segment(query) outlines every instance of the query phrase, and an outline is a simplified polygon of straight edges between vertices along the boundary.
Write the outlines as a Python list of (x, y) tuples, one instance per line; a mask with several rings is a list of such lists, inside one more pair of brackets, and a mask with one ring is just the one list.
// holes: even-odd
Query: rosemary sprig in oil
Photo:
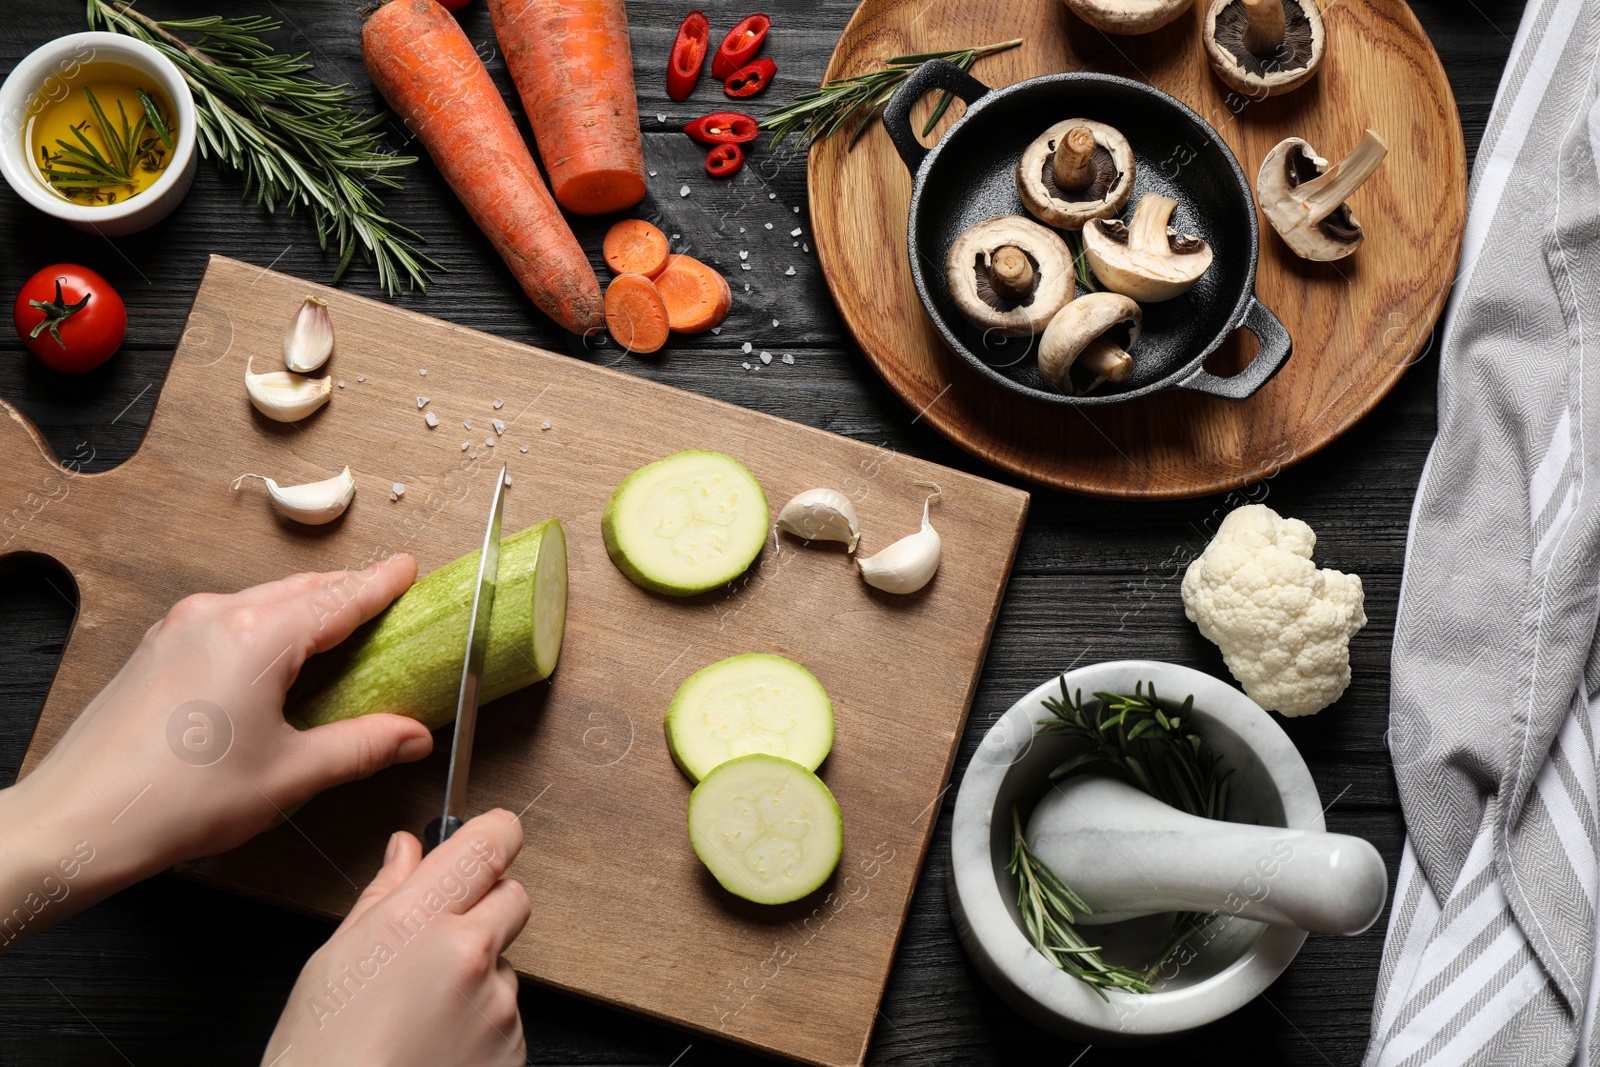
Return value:
[[(52, 186), (69, 197), (85, 194), (112, 199), (116, 188), (134, 186), (138, 168), (152, 173), (162, 167), (164, 154), (172, 148), (170, 128), (152, 98), (142, 88), (137, 90), (142, 109), (131, 122), (121, 101), (117, 100), (118, 123), (111, 122), (91, 88), (83, 87), (92, 118), (70, 128), (77, 144), (57, 139), (55, 153), (42, 145), (42, 173)], [(98, 144), (87, 135), (92, 132), (100, 140)]]
[[(854, 123), (848, 147), (852, 149), (898, 87), (915, 68), (931, 59), (945, 59), (969, 71), (978, 59), (1020, 46), (1022, 37), (977, 47), (892, 56), (885, 60), (882, 69), (827, 82), (817, 89), (798, 96), (792, 103), (766, 112), (761, 125), (773, 134), (772, 147), (776, 148), (791, 136), (805, 137), (809, 146)], [(921, 133), (926, 137), (943, 115), (954, 96), (948, 91), (942, 91)]]
[(89, 28), (123, 33), (152, 45), (178, 67), (194, 96), (200, 154), (244, 175), (246, 192), (270, 212), (282, 203), (292, 212), (304, 207), (312, 217), (321, 247), (337, 246), (339, 258), (332, 280), (339, 281), (358, 251), (376, 267), (380, 284), (393, 296), (403, 283), (423, 290), (438, 265), (417, 249), (421, 236), (387, 218), (377, 188), (399, 188), (401, 170), (416, 158), (394, 154), (384, 145), (380, 128), (385, 118), (358, 110), (348, 86), (327, 84), (305, 74), (312, 68), (306, 57), (277, 52), (262, 36), (280, 29), (280, 23), (262, 16), (228, 18), (213, 16), (157, 21), (119, 0), (86, 0)]

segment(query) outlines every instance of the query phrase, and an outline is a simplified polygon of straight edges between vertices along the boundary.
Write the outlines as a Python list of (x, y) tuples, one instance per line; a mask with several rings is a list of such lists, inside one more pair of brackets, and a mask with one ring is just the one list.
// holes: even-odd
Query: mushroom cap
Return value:
[(1103, 32), (1126, 35), (1149, 33), (1168, 24), (1188, 10), (1193, 0), (1065, 0), (1066, 6), (1081, 19)]
[[(1028, 145), (1019, 159), (1016, 171), (1017, 189), (1026, 209), (1042, 222), (1064, 229), (1079, 230), (1091, 219), (1112, 217), (1124, 208), (1132, 191), (1136, 168), (1134, 156), (1126, 138), (1115, 128), (1089, 119), (1073, 118), (1054, 124)], [(1094, 136), (1096, 177), (1087, 189), (1077, 192), (1064, 191), (1057, 185), (1053, 168), (1054, 152), (1067, 132), (1077, 126), (1088, 128)]]
[(1243, 4), (1236, 0), (1212, 0), (1205, 19), (1202, 39), (1214, 73), (1230, 88), (1250, 97), (1273, 96), (1288, 92), (1310, 79), (1321, 65), (1326, 51), (1326, 31), (1316, 0), (1283, 0), (1285, 19), (1285, 40), (1276, 56), (1262, 57), (1248, 51), (1243, 42), (1247, 18)]
[(1063, 393), (1082, 395), (1097, 387), (1105, 378), (1097, 374), (1081, 389), (1075, 388), (1070, 373), (1077, 360), (1092, 343), (1103, 337), (1118, 348), (1126, 350), (1138, 341), (1142, 325), (1142, 312), (1138, 304), (1127, 296), (1110, 292), (1098, 292), (1084, 295), (1068, 303), (1051, 319), (1041, 339), (1038, 358), (1040, 371), (1045, 380)]
[[(1041, 332), (1059, 309), (1073, 296), (1076, 282), (1066, 244), (1059, 235), (1026, 217), (1003, 216), (979, 222), (961, 233), (952, 244), (946, 258), (946, 277), (949, 291), (962, 315), (976, 326), (1006, 337), (1030, 336)], [(995, 291), (988, 276), (991, 254), (1007, 245), (1017, 247), (1029, 258), (1034, 270), (1034, 290), (1022, 301), (1009, 300)]]
[[(1211, 265), (1213, 252), (1209, 244), (1192, 235), (1180, 234), (1170, 226), (1165, 227), (1166, 247), (1141, 247), (1133, 240), (1131, 228), (1119, 220), (1094, 220), (1083, 229), (1086, 258), (1096, 278), (1108, 289), (1142, 302), (1159, 302), (1179, 296), (1193, 286)], [(1139, 221), (1136, 208), (1135, 225)]]
[[(1329, 189), (1323, 189), (1320, 208), (1296, 195), (1296, 189), (1320, 178), (1330, 170), (1330, 163), (1307, 142), (1295, 136), (1282, 140), (1266, 155), (1258, 171), (1256, 189), (1259, 208), (1292, 251), (1304, 259), (1323, 262), (1341, 259), (1353, 253), (1364, 242), (1364, 231), (1347, 202), (1341, 200), (1329, 209)], [(1369, 129), (1349, 157), (1338, 166), (1341, 176), (1331, 180), (1346, 187), (1342, 195), (1347, 195), (1367, 177), (1387, 152), (1387, 144)]]

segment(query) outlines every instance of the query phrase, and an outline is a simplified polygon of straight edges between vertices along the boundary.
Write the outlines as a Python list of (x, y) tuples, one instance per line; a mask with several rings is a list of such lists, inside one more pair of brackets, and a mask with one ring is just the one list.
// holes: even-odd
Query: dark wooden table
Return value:
[[(663, 96), (664, 54), (687, 3), (632, 0), (630, 11), (652, 197), (640, 209), (731, 274), (737, 300), (722, 335), (676, 340), (659, 360), (623, 359), (629, 372), (998, 478), (913, 419), (864, 362), (833, 310), (816, 260), (785, 236), (797, 224), (808, 231), (803, 158), (758, 151), (738, 179), (715, 185), (701, 174), (701, 151), (675, 130), (714, 103), (705, 89), (683, 106)], [(330, 933), (328, 925), (164, 875), (131, 889), (0, 958), (0, 1064), (255, 1064), (302, 962)], [(914, 900), (871, 1049), (872, 1064), (1153, 1063), (1168, 1061), (1357, 1064), (1364, 1046), (1386, 918), (1361, 938), (1311, 937), (1294, 966), (1258, 1000), (1195, 1039), (1153, 1050), (1111, 1051), (1053, 1037), (1023, 1021), (991, 995), (963, 957), (946, 908), (950, 795)], [(268, 216), (242, 197), (241, 183), (203, 162), (193, 192), (171, 219), (150, 232), (112, 243), (49, 221), (0, 189), (0, 295), (52, 261), (81, 262), (101, 272), (125, 295), (131, 321), (124, 351), (98, 372), (59, 376), (25, 353), (11, 330), (0, 328), (0, 396), (22, 408), (64, 456), (93, 448), (92, 471), (116, 466), (136, 451), (208, 254), (221, 253), (321, 281), (332, 271), (304, 218)], [(1074, 663), (1129, 656), (1170, 660), (1227, 676), (1220, 657), (1183, 617), (1177, 579), (1236, 498), (1153, 504), (1108, 502), (1038, 490), (958, 761), (958, 776), (987, 725), (1037, 682)], [(1388, 664), (1409, 508), (1435, 423), (1436, 364), (1431, 351), (1359, 428), (1319, 455), (1255, 490), (1275, 509), (1309, 521), (1319, 534), (1319, 562), (1363, 576), (1371, 624), (1353, 641), (1353, 684), (1340, 704), (1309, 720), (1283, 720), (1329, 802), (1329, 829), (1369, 837), (1394, 869), (1403, 831), (1386, 745)], [(402, 296), (401, 305), (501, 335), (610, 363), (615, 355), (585, 352), (531, 307), (426, 159), (389, 201), (394, 217), (429, 237), (428, 251), (448, 269), (426, 293)], [(0, 782), (14, 776), (57, 663), (76, 605), (72, 577), (50, 563), (0, 572)], [(750, 1062), (749, 1053), (526, 984), (521, 1001), (532, 1063), (697, 1065)], [(1429, 0), (1414, 6), (1444, 61), (1461, 113), (1471, 160), (1523, 7), (1512, 0)], [(355, 0), (214, 0), (209, 4), (148, 0), (152, 16), (261, 12), (282, 20), (281, 48), (310, 52), (322, 77), (348, 81), (377, 107), (359, 59)], [(780, 74), (768, 106), (816, 83), (854, 0), (767, 0)], [(46, 0), (10, 0), (0, 31), (0, 70), (47, 39), (82, 29), (82, 5)], [(520, 116), (481, 2), (462, 21)], [(796, 360), (747, 373), (739, 346), (744, 339)], [(372, 271), (356, 266), (344, 283), (353, 291), (379, 296)], [(746, 11), (722, 4), (709, 11), (718, 34)], [(596, 261), (603, 223), (577, 228)], [(755, 270), (734, 269), (738, 248), (754, 248)], [(162, 530), (128, 530), (128, 537), (162, 537)]]

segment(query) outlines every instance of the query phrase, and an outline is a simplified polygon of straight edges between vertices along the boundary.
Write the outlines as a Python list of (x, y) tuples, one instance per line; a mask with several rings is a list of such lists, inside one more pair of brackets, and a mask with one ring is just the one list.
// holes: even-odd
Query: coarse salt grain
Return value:
[(770, 364), (772, 360), (770, 352), (762, 351), (759, 356), (763, 364)]
[(548, 420), (544, 420), (541, 424), (541, 430), (547, 431), (552, 428), (552, 423)]
[(506, 472), (504, 479), (504, 484), (508, 487), (512, 485), (512, 478), (509, 472)]
[(769, 193), (769, 200), (775, 200), (777, 195), (776, 193)]
[(419, 368), (419, 376), (426, 376), (429, 372), (424, 368)]
[(676, 240), (680, 239), (681, 235), (677, 233), (675, 233), (670, 236), (672, 236), (672, 240)]
[(664, 124), (667, 120), (667, 115), (659, 113), (656, 115), (658, 122)]
[(657, 176), (657, 170), (652, 169), (647, 172), (652, 177)]
[(747, 250), (741, 250), (739, 254), (740, 261), (747, 260), (749, 254)]
[(432, 411), (425, 412), (425, 423), (430, 429), (439, 426), (439, 420)]
[(397, 497), (405, 495), (406, 488), (403, 483), (395, 482), (392, 487), (392, 493)]
[(796, 274), (795, 270), (793, 266), (789, 266), (785, 272), (785, 276), (792, 276)]
[(467, 441), (463, 441), (460, 446), (462, 451), (467, 451), (471, 444)]
[(501, 436), (505, 432), (506, 424), (501, 420), (497, 418), (490, 421), (496, 434)]
[(690, 187), (686, 184), (681, 186), (679, 192), (680, 198), (685, 198), (689, 196), (691, 191)]
[(469, 458), (474, 460), (478, 457), (478, 453), (474, 451), (469, 453)]
[(419, 410), (425, 407), (429, 401), (430, 398), (422, 396), (417, 396), (416, 401)]
[(340, 389), (344, 389), (346, 386), (345, 380), (339, 380), (337, 384)]
[(777, 327), (781, 324), (778, 319), (772, 319), (772, 325), (775, 329)]
[(748, 362), (742, 362), (742, 367), (748, 372), (751, 368), (751, 364)]
[(524, 445), (520, 447), (520, 453), (528, 453), (528, 446)]
[(711, 332), (715, 335), (720, 335), (722, 328), (721, 326), (717, 326), (712, 328)]
[(464, 428), (470, 430), (472, 427), (472, 421), (469, 419), (464, 419)]
[(493, 402), (492, 407), (497, 410), (503, 407), (505, 401), (501, 398), (496, 398)]
[(365, 382), (367, 376), (363, 375), (358, 375), (357, 379), (356, 379), (358, 383)]
[(752, 343), (747, 341), (742, 344), (741, 351), (745, 354), (749, 354), (753, 349)]
[(790, 231), (790, 237), (796, 237), (800, 236), (802, 232), (802, 228), (796, 227)]
[(740, 226), (742, 227), (739, 227), (739, 232), (742, 233), (746, 232), (746, 231), (745, 227)]
[(485, 439), (485, 446), (491, 448), (495, 447), (495, 440), (491, 437)]
[(741, 263), (740, 265), (741, 269), (747, 271), (752, 269), (750, 263)]
[(809, 253), (809, 247), (808, 243), (802, 243), (802, 251), (808, 253)]
[(795, 360), (792, 354), (785, 354), (780, 358), (784, 364), (793, 365)]
[(769, 230), (773, 230), (773, 224), (769, 223), (764, 224), (765, 229)]
[(793, 212), (797, 214), (801, 211), (799, 206), (795, 206), (794, 208), (793, 206)]

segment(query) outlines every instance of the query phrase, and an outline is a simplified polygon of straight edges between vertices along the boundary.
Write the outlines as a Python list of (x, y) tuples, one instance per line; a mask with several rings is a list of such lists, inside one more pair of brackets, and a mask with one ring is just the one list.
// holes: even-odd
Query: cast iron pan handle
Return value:
[(921, 144), (911, 122), (910, 113), (915, 104), (928, 92), (937, 89), (948, 90), (970, 105), (988, 92), (989, 88), (953, 63), (940, 59), (932, 59), (915, 69), (893, 94), (883, 112), (883, 122), (897, 151), (914, 177), (929, 150)]
[(1230, 377), (1222, 377), (1209, 373), (1202, 367), (1178, 384), (1179, 388), (1201, 392), (1231, 400), (1244, 400), (1255, 394), (1278, 372), (1291, 355), (1292, 341), (1288, 331), (1274, 314), (1252, 296), (1241, 325), (1256, 335), (1259, 343), (1258, 353), (1249, 365), (1239, 373)]

